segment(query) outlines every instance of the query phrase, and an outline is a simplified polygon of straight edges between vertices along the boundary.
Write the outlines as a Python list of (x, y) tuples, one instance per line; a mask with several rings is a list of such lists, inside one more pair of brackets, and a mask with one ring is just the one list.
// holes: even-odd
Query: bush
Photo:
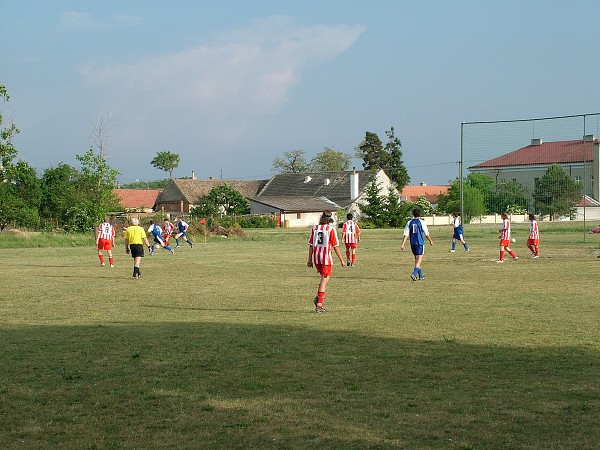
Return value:
[(276, 220), (274, 216), (270, 215), (266, 216), (260, 215), (256, 215), (248, 217), (242, 217), (239, 221), (239, 225), (243, 228), (276, 228)]

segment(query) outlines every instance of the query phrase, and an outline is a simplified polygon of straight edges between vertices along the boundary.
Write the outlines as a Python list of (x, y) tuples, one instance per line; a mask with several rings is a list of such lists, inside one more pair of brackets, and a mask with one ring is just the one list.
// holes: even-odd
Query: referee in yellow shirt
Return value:
[(126, 253), (131, 254), (134, 260), (133, 279), (137, 279), (141, 278), (140, 267), (141, 260), (144, 255), (144, 250), (143, 243), (149, 248), (150, 246), (144, 228), (139, 225), (139, 218), (132, 218), (131, 221), (132, 225), (126, 228), (125, 237)]

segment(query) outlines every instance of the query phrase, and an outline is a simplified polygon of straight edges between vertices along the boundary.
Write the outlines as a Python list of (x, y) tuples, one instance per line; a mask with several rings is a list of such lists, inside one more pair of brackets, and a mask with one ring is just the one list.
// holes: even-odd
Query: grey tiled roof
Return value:
[[(298, 173), (280, 174), (273, 176), (258, 194), (257, 198), (272, 197), (293, 197), (316, 198), (323, 197), (343, 207), (348, 206), (355, 199), (351, 198), (350, 185), (350, 177), (354, 171), (344, 171), (342, 172)], [(371, 176), (376, 174), (372, 171), (357, 171), (359, 182), (359, 195), (363, 192), (370, 180)]]
[(248, 198), (252, 201), (276, 208), (282, 211), (289, 212), (310, 212), (328, 210), (334, 211), (343, 207), (323, 197), (286, 196), (262, 196), (260, 197)]

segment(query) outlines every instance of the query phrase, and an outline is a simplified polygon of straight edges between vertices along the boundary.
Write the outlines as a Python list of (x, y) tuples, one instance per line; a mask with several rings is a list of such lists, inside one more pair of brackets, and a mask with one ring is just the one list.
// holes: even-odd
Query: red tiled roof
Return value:
[[(538, 145), (530, 145), (470, 167), (470, 169), (532, 165), (545, 165), (556, 164), (575, 163), (593, 160), (593, 144), (599, 144), (597, 139), (592, 142), (585, 142), (581, 140), (547, 142), (543, 142)], [(585, 148), (585, 159), (584, 156), (584, 146)]]
[(114, 193), (120, 198), (121, 204), (124, 208), (133, 209), (142, 208), (147, 209), (151, 209), (154, 207), (157, 197), (163, 190), (148, 190), (126, 189), (114, 189)]
[(417, 200), (421, 196), (426, 198), (430, 203), (436, 203), (439, 194), (448, 194), (449, 186), (440, 185), (424, 186), (405, 186), (401, 194), (402, 198), (409, 202), (413, 202)]

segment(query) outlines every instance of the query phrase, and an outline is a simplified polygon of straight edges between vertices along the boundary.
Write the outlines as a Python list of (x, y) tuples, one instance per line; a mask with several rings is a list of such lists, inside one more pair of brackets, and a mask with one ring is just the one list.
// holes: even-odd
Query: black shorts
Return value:
[(140, 257), (144, 257), (144, 245), (142, 244), (130, 244), (130, 247), (129, 245), (131, 255), (133, 258)]

